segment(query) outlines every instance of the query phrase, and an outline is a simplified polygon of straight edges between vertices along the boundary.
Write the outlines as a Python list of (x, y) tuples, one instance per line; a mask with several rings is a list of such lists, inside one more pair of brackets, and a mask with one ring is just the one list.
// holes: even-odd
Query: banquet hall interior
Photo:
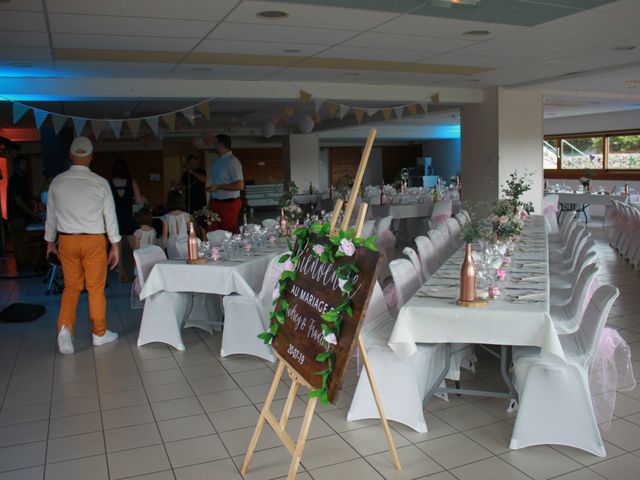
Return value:
[[(0, 0), (0, 480), (395, 479), (453, 479), (613, 480), (638, 478), (640, 467), (640, 391), (634, 379), (640, 360), (640, 0), (109, 0)], [(60, 245), (111, 234), (114, 211), (121, 236), (119, 264), (106, 275), (107, 328), (119, 338), (102, 346), (89, 307), (92, 267), (80, 267), (78, 312), (70, 352), (62, 345), (58, 321), (65, 285), (72, 285), (71, 261)], [(61, 177), (82, 168), (77, 158), (91, 158), (90, 171), (105, 178), (104, 219), (77, 231), (63, 230), (83, 210), (82, 183), (65, 216)]]

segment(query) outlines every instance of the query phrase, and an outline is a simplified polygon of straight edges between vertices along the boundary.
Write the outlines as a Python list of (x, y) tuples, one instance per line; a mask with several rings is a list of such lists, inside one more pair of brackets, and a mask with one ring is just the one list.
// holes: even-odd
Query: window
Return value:
[(562, 169), (602, 169), (604, 156), (603, 147), (604, 141), (603, 137), (591, 137), (589, 138), (575, 138), (561, 139), (561, 159), (560, 164)]
[(548, 140), (543, 140), (543, 169), (556, 169), (559, 167), (560, 153), (559, 155), (558, 140), (556, 139), (552, 139)]
[(640, 169), (640, 135), (627, 135), (625, 136), (613, 136), (609, 138), (608, 165), (608, 169)]

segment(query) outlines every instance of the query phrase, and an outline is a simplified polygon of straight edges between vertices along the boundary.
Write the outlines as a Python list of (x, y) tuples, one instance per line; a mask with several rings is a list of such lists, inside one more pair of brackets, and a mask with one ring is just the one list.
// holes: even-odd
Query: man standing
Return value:
[(188, 213), (193, 214), (193, 212), (202, 209), (206, 204), (206, 195), (205, 191), (206, 177), (206, 171), (200, 167), (199, 162), (196, 156), (192, 154), (187, 157), (185, 169), (180, 181), (183, 187), (183, 191), (186, 191), (186, 206)]
[[(106, 300), (104, 292), (108, 265), (112, 270), (119, 263), (119, 246), (120, 238), (111, 187), (105, 179), (90, 171), (89, 166), (93, 157), (93, 146), (87, 137), (76, 137), (71, 145), (70, 154), (72, 165), (69, 170), (55, 177), (49, 188), (45, 232), (47, 244), (47, 255), (52, 253), (59, 255), (65, 283), (58, 320), (58, 349), (63, 354), (74, 354), (73, 339), (73, 330), (76, 319), (78, 298), (86, 286), (89, 302), (89, 317), (91, 322), (93, 345), (98, 346), (117, 340), (118, 335), (106, 329)], [(105, 232), (111, 245), (108, 256)], [(56, 236), (58, 236), (58, 247), (56, 247)]]
[(210, 178), (210, 184), (206, 187), (210, 195), (209, 209), (219, 215), (221, 220), (211, 225), (211, 230), (222, 229), (234, 233), (238, 233), (238, 218), (242, 205), (240, 194), (244, 187), (244, 181), (241, 163), (231, 151), (231, 140), (229, 136), (224, 134), (218, 134), (215, 139), (214, 150), (220, 157), (213, 165)]
[(26, 267), (28, 262), (28, 254), (27, 250), (28, 240), (26, 232), (26, 225), (33, 222), (40, 222), (41, 220), (37, 213), (29, 206), (31, 199), (26, 176), (27, 170), (27, 163), (24, 157), (19, 156), (14, 158), (14, 172), (9, 181), (7, 193), (7, 211), (10, 224), (13, 249), (17, 268), (22, 269)]

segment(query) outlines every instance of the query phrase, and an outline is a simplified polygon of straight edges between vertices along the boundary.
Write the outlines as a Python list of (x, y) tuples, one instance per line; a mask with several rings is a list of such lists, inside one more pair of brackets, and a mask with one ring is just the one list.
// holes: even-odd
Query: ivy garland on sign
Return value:
[(356, 238), (354, 229), (346, 231), (340, 230), (335, 236), (331, 234), (330, 225), (317, 223), (307, 227), (301, 227), (294, 230), (295, 246), (287, 239), (289, 252), (280, 257), (279, 262), (284, 264), (284, 269), (273, 293), (274, 310), (270, 314), (270, 328), (257, 336), (267, 344), (271, 344), (276, 336), (281, 325), (285, 323), (286, 314), (289, 304), (284, 298), (280, 298), (286, 291), (289, 281), (296, 281), (296, 270), (302, 256), (310, 246), (313, 237), (318, 240), (328, 239), (328, 242), (314, 243), (310, 252), (322, 262), (335, 264), (337, 257), (351, 257), (351, 261), (339, 267), (335, 271), (344, 300), (332, 310), (321, 315), (323, 338), (322, 344), (326, 351), (316, 354), (316, 361), (326, 363), (326, 368), (314, 373), (322, 376), (322, 387), (309, 392), (309, 397), (318, 397), (322, 403), (328, 404), (328, 387), (334, 370), (335, 358), (334, 346), (337, 345), (345, 315), (353, 316), (353, 306), (350, 295), (353, 290), (353, 278), (360, 270), (356, 264), (355, 255), (357, 248), (363, 247), (373, 251), (377, 251), (375, 244), (376, 237), (372, 236), (366, 239)]

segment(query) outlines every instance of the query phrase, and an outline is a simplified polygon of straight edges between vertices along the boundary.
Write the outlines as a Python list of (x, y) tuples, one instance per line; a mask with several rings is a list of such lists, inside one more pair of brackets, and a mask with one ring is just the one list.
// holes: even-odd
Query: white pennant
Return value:
[(40, 129), (42, 125), (50, 113), (39, 109), (33, 109), (33, 111), (37, 129)]
[(419, 103), (425, 115), (428, 114), (428, 102), (421, 102), (423, 103)]
[(345, 117), (348, 112), (350, 108), (348, 105), (339, 104), (339, 111), (338, 116), (339, 114), (339, 119), (341, 120)]
[(323, 101), (323, 99), (315, 97), (312, 97), (312, 99), (314, 103), (315, 113), (318, 114), (321, 108)]
[(23, 117), (26, 112), (30, 110), (30, 108), (22, 104), (18, 103), (13, 103), (13, 123), (15, 124)]
[(52, 114), (52, 119), (54, 127), (55, 135), (59, 134), (60, 131), (66, 122), (68, 118), (63, 116)]
[(109, 120), (109, 124), (113, 132), (116, 139), (120, 139), (120, 136), (122, 131), (123, 121), (121, 120)]
[(144, 119), (156, 136), (158, 136), (158, 127), (159, 117), (148, 117)]
[(404, 105), (399, 107), (394, 107), (393, 109), (395, 112), (398, 119), (401, 119), (403, 116)]
[(194, 111), (194, 107), (192, 106), (182, 110), (182, 113), (187, 120), (193, 125), (195, 124)]
[(78, 117), (72, 117), (73, 122), (76, 135), (77, 136), (81, 136), (85, 126), (87, 122), (87, 119)]
[(368, 116), (371, 117), (378, 113), (379, 109), (371, 108), (365, 110)]

